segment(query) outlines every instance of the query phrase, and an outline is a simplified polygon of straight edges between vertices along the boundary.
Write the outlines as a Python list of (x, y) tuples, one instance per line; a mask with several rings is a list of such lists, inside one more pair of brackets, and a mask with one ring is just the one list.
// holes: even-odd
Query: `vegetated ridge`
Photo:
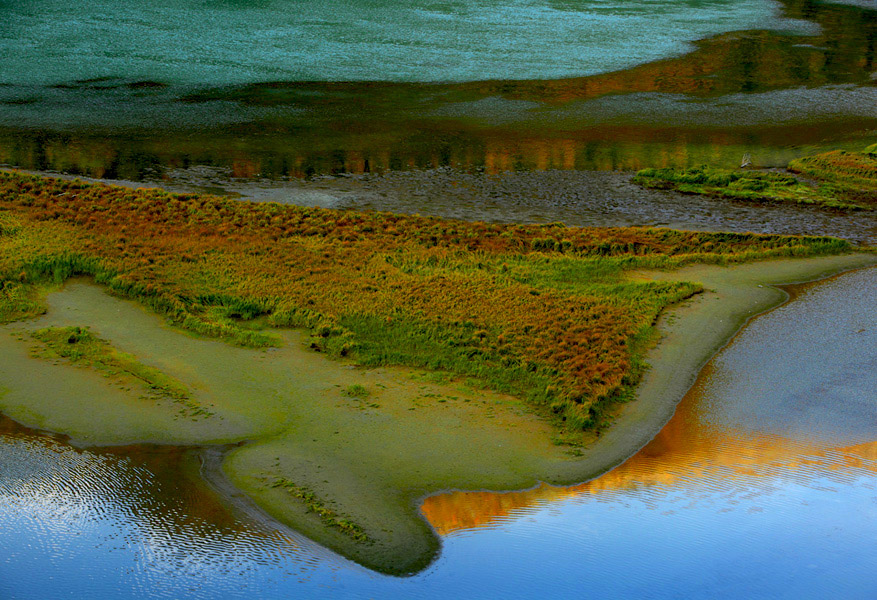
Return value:
[(816, 205), (830, 209), (872, 211), (877, 209), (877, 143), (860, 152), (833, 151), (793, 160), (789, 165), (787, 173), (744, 169), (732, 170), (703, 166), (686, 169), (645, 169), (638, 172), (633, 181), (645, 187), (656, 189), (669, 189), (681, 192), (760, 202), (773, 201), (784, 201)]
[(313, 349), (368, 365), (406, 365), (446, 371), (523, 398), (570, 434), (602, 426), (608, 406), (629, 397), (644, 368), (641, 357), (652, 336), (654, 322), (663, 308), (701, 291), (695, 282), (629, 282), (624, 271), (635, 268), (670, 268), (693, 262), (725, 263), (767, 258), (841, 253), (852, 249), (849, 243), (835, 238), (694, 232), (641, 228), (568, 228), (562, 225), (506, 225), (462, 222), (425, 217), (245, 203), (204, 195), (179, 195), (3, 172), (0, 176), (0, 323), (43, 313), (42, 293), (73, 275), (88, 275), (117, 293), (138, 300), (184, 329), (253, 348), (279, 344), (270, 327), (298, 327), (310, 329)]

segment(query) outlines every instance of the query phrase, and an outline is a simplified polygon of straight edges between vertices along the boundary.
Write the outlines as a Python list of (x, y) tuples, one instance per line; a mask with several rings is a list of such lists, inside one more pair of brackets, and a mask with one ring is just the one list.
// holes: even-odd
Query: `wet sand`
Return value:
[[(873, 11), (862, 13), (808, 2), (786, 1), (790, 17), (825, 12), (823, 37), (802, 40), (749, 31), (699, 43), (700, 52), (681, 60), (663, 61), (606, 77), (550, 82), (491, 82), (455, 88), (451, 99), (424, 103), (422, 95), (409, 102), (403, 124), (396, 123), (400, 98), (390, 85), (362, 107), (354, 93), (354, 108), (337, 118), (331, 103), (347, 91), (311, 94), (304, 86), (288, 86), (292, 99), (284, 109), (273, 108), (271, 85), (246, 89), (220, 89), (187, 98), (184, 109), (176, 96), (159, 112), (159, 132), (130, 154), (130, 123), (153, 124), (157, 102), (138, 89), (142, 101), (133, 112), (107, 110), (96, 117), (91, 101), (104, 90), (70, 89), (62, 93), (85, 101), (67, 104), (67, 98), (10, 98), (3, 107), (9, 117), (1, 160), (23, 166), (137, 179), (158, 174), (157, 185), (240, 195), (246, 199), (430, 214), (468, 219), (522, 222), (562, 221), (570, 225), (663, 225), (693, 229), (834, 235), (871, 245), (877, 240), (874, 218), (840, 215), (807, 208), (748, 205), (641, 190), (629, 184), (629, 174), (550, 170), (566, 164), (591, 168), (634, 168), (656, 164), (685, 165), (717, 152), (723, 165), (734, 166), (754, 134), (781, 116), (786, 128), (768, 142), (755, 144), (776, 166), (807, 144), (824, 143), (827, 130), (837, 129), (842, 143), (873, 136), (873, 54), (861, 40), (873, 40)], [(653, 435), (706, 359), (752, 314), (782, 300), (783, 294), (761, 283), (817, 277), (872, 261), (872, 257), (845, 257), (797, 271), (785, 263), (711, 272), (694, 267), (682, 272), (703, 281), (715, 290), (668, 314), (661, 324), (673, 323), (651, 357), (655, 366), (640, 390), (656, 400), (626, 406), (617, 423), (584, 460), (537, 470), (553, 482), (581, 481), (623, 459)], [(282, 176), (392, 169), (410, 162), (420, 165), (461, 164), (475, 170), (447, 168), (281, 182), (246, 179), (265, 173)], [(195, 123), (179, 145), (174, 125), (183, 111)], [(297, 118), (298, 111), (320, 101), (330, 107), (321, 116)], [(484, 485), (524, 487), (543, 475), (516, 475), (515, 480)], [(372, 108), (390, 106), (360, 135)], [(419, 491), (401, 499), (400, 506), (413, 513)], [(72, 137), (86, 140), (84, 149), (66, 133), (77, 120), (82, 128)], [(265, 131), (276, 124), (279, 132), (264, 151)], [(619, 141), (634, 137), (633, 150), (618, 153)], [(822, 119), (817, 134), (807, 130), (810, 118)], [(39, 139), (33, 146), (18, 143), (25, 133)], [(22, 115), (31, 119), (29, 131), (17, 129)], [(743, 123), (731, 131), (723, 126), (729, 117)], [(227, 121), (217, 121), (217, 115), (236, 104)], [(681, 157), (662, 156), (668, 146), (680, 150)], [(190, 163), (220, 165), (206, 168), (179, 169)], [(778, 47), (784, 56), (782, 69), (774, 68)], [(89, 136), (94, 123), (111, 131)], [(836, 35), (833, 28), (858, 32), (855, 36)], [(553, 128), (546, 136), (536, 132), (548, 122)], [(803, 137), (788, 141), (784, 134), (801, 131)], [(543, 162), (549, 170), (528, 172)], [(336, 132), (334, 140), (323, 140), (328, 130)], [(647, 151), (640, 151), (643, 138), (650, 141)], [(682, 127), (672, 127), (676, 119), (686, 120)], [(118, 105), (132, 109), (128, 97)], [(474, 142), (457, 143), (470, 134)], [(436, 544), (427, 539), (420, 549)]]
[[(77, 450), (50, 436), (37, 436), (0, 417), (3, 459), (0, 465), (0, 519), (5, 535), (0, 537), (0, 594), (22, 599), (66, 596), (208, 598), (294, 597), (355, 598), (540, 597), (548, 587), (556, 595), (573, 597), (582, 591), (582, 578), (567, 575), (584, 571), (589, 592), (599, 597), (777, 597), (783, 595), (873, 597), (873, 527), (870, 515), (877, 466), (874, 442), (849, 446), (873, 438), (873, 420), (859, 423), (858, 431), (849, 432), (843, 424), (856, 414), (856, 406), (824, 406), (819, 431), (845, 430), (842, 438), (819, 439), (801, 411), (788, 414), (787, 402), (799, 399), (781, 381), (777, 396), (765, 398), (759, 388), (764, 376), (776, 381), (773, 365), (765, 368), (759, 339), (782, 337), (788, 321), (827, 316), (803, 337), (792, 337), (790, 346), (812, 347), (820, 329), (832, 337), (810, 358), (830, 357), (823, 371), (795, 380), (806, 385), (850, 384), (844, 369), (867, 360), (873, 320), (867, 312), (870, 278), (863, 272), (812, 286), (814, 292), (837, 285), (848, 305), (835, 295), (807, 311), (794, 301), (753, 322), (711, 365), (705, 389), (692, 390), (701, 402), (682, 406), (669, 426), (635, 458), (597, 480), (572, 488), (539, 488), (530, 492), (499, 494), (472, 493), (432, 498), (425, 510), (443, 538), (443, 554), (432, 568), (412, 578), (379, 577), (308, 542), (230, 515), (200, 480), (186, 453), (154, 447)], [(762, 363), (742, 382), (731, 354)], [(838, 350), (850, 341), (858, 348), (851, 363)], [(740, 386), (751, 390), (743, 399), (758, 406), (753, 417), (748, 403), (738, 406)], [(798, 359), (793, 353), (777, 365), (794, 369)], [(870, 382), (871, 373), (859, 372), (855, 381)]]
[(751, 203), (647, 189), (630, 182), (633, 172), (593, 171), (546, 171), (510, 172), (494, 175), (445, 168), (425, 171), (402, 171), (376, 175), (337, 176), (278, 183), (201, 177), (174, 173), (168, 182), (173, 186), (208, 189), (239, 195), (243, 199), (356, 210), (373, 210), (428, 215), (465, 220), (510, 223), (562, 222), (568, 226), (654, 226), (690, 230), (748, 232), (799, 235), (830, 235), (869, 245), (877, 245), (877, 214), (858, 214), (853, 217), (846, 213), (784, 203)]

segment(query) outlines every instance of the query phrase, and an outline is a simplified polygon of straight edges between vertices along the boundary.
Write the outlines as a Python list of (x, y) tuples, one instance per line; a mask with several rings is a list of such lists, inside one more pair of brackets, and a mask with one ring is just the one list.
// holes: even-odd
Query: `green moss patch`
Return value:
[(703, 166), (681, 170), (669, 168), (640, 170), (634, 178), (634, 182), (648, 188), (674, 190), (682, 193), (697, 194), (757, 202), (779, 201), (816, 205), (831, 209), (869, 211), (877, 209), (877, 155), (870, 151), (873, 146), (863, 152), (834, 151), (792, 161), (787, 173), (743, 169), (733, 170)]
[(361, 543), (366, 543), (371, 541), (361, 526), (342, 516), (332, 509), (311, 490), (306, 487), (300, 486), (285, 478), (278, 478), (270, 485), (274, 488), (281, 488), (288, 492), (291, 496), (302, 501), (307, 508), (308, 512), (316, 514), (325, 525), (338, 530), (355, 541)]

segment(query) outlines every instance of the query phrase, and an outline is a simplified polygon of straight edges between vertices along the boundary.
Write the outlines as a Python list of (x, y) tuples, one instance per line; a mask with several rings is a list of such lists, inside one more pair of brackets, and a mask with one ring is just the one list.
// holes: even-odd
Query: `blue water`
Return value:
[(105, 77), (196, 85), (217, 85), (270, 81), (348, 81), (371, 80), (404, 81), (452, 81), (498, 79), (548, 79), (613, 71), (691, 50), (691, 41), (729, 31), (751, 29), (807, 29), (810, 25), (784, 19), (775, 0), (441, 0), (191, 0), (0, 0), (0, 84), (49, 85)]
[[(424, 572), (404, 580), (373, 574), (299, 538), (228, 516), (193, 486), (131, 458), (75, 449), (49, 437), (30, 434), (0, 434), (0, 598), (13, 600), (67, 598), (561, 598), (836, 598), (869, 600), (877, 597), (877, 372), (875, 365), (877, 269), (871, 268), (809, 289), (798, 300), (754, 321), (713, 363), (657, 439), (625, 464), (593, 482), (565, 491), (560, 498), (536, 497), (503, 515), (480, 520), (477, 527), (450, 528), (439, 560)], [(460, 504), (462, 517), (479, 511), (478, 504)]]

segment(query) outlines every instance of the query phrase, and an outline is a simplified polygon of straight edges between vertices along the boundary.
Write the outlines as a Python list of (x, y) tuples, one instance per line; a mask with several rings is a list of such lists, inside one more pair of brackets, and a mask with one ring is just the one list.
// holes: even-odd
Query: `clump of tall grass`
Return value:
[[(647, 188), (675, 190), (682, 193), (701, 194), (755, 202), (782, 201), (819, 205), (828, 208), (847, 210), (874, 210), (877, 206), (877, 155), (871, 152), (872, 146), (862, 152), (834, 151), (794, 160), (789, 165), (789, 173), (749, 170), (735, 170), (719, 169), (703, 166), (686, 169), (645, 169), (638, 172), (633, 181)], [(801, 181), (791, 173), (807, 176), (811, 181)]]

